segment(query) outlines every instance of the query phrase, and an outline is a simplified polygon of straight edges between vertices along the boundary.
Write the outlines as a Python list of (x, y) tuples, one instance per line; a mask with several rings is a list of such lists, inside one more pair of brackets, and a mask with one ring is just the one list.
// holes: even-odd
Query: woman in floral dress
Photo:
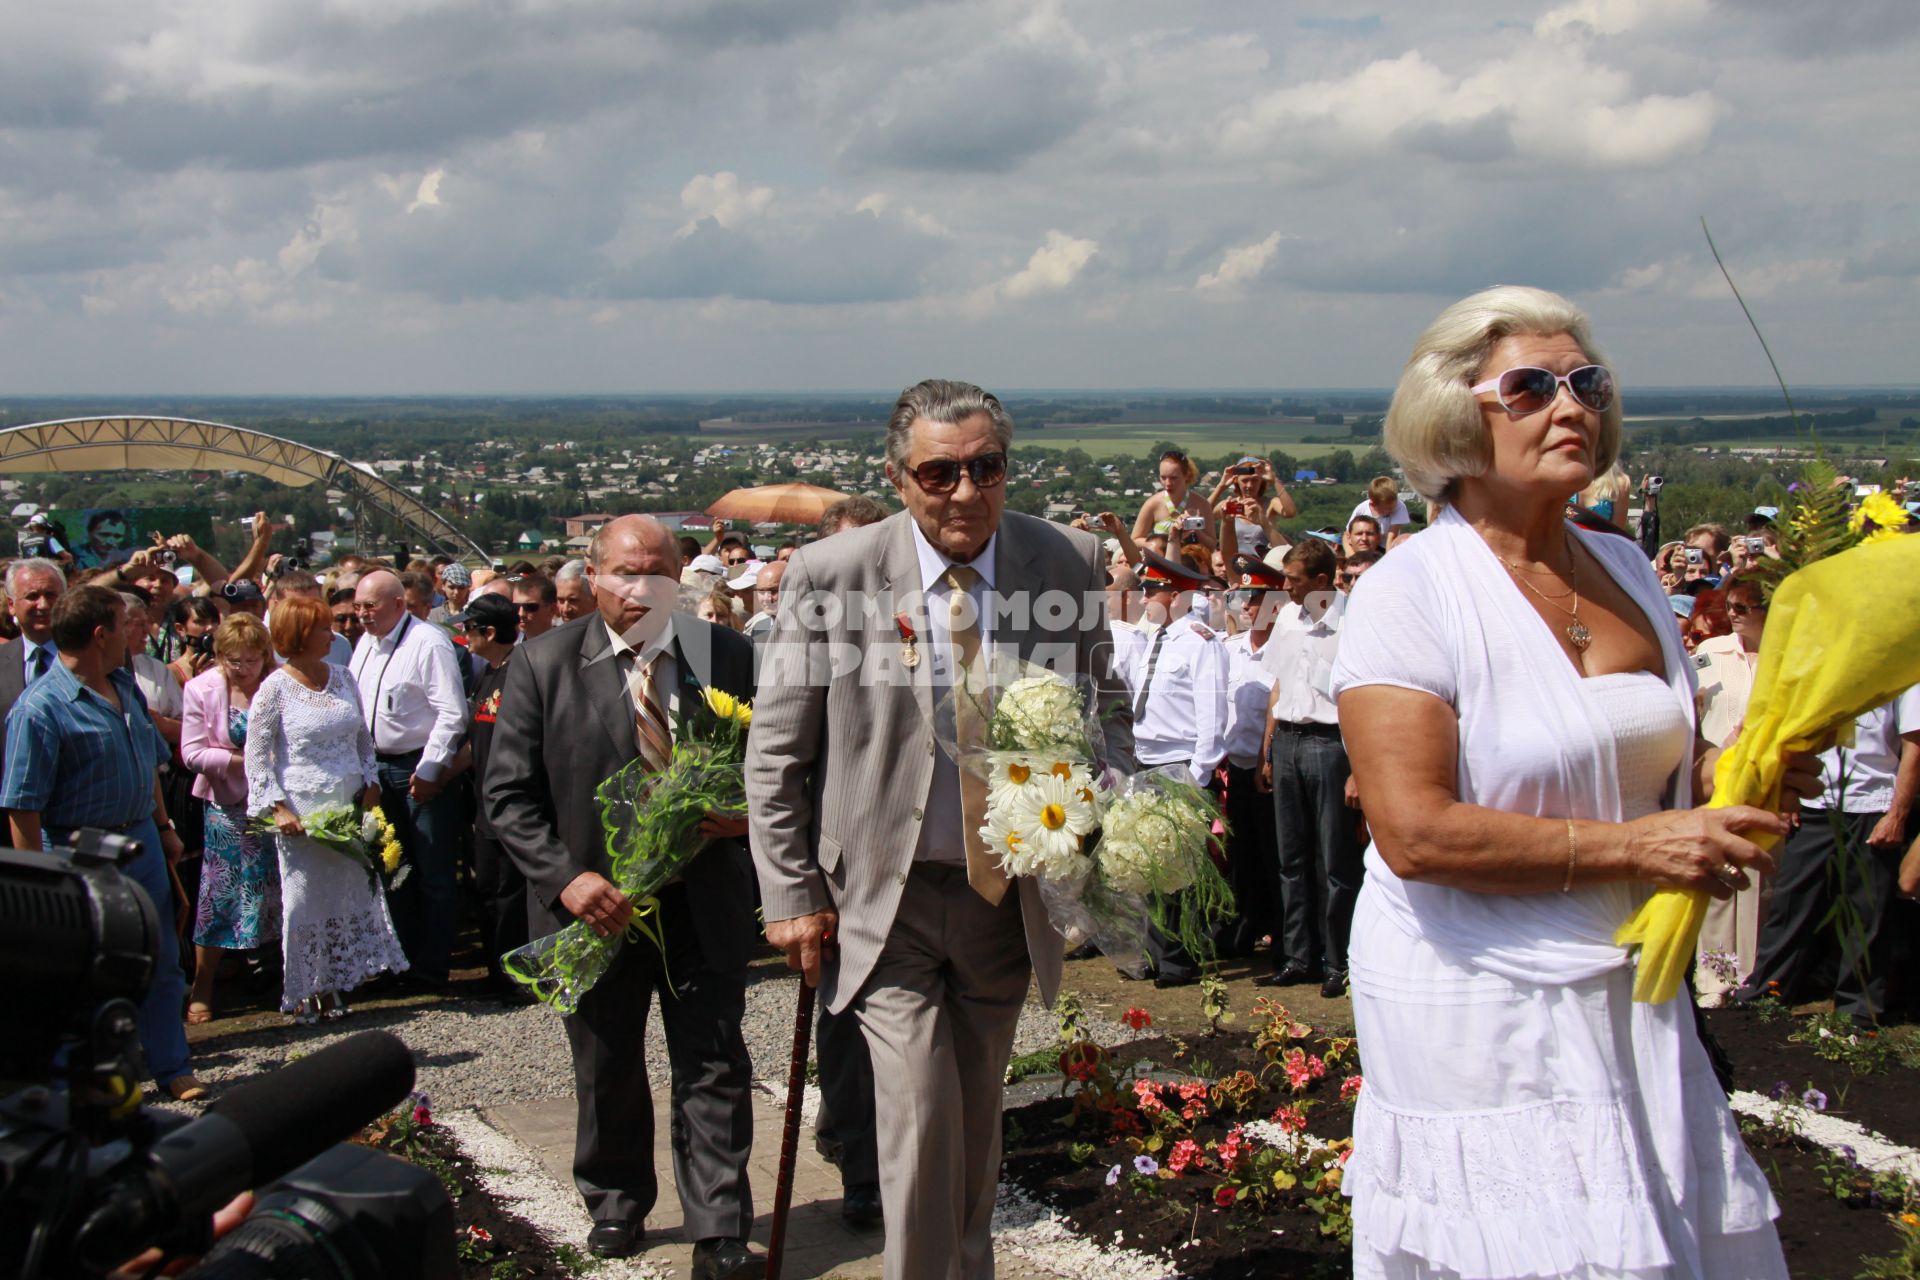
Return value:
[(252, 706), (245, 751), (250, 813), (271, 817), (278, 828), (284, 916), (283, 933), (284, 979), (282, 1008), (303, 1024), (348, 1012), (340, 996), (383, 971), (403, 972), (408, 963), (395, 935), (380, 881), (363, 863), (305, 837), (301, 819), (322, 809), (359, 802), (368, 808), (380, 802), (372, 741), (363, 718), (357, 686), (350, 672), (325, 660), (331, 646), (331, 614), (320, 601), (296, 597), (275, 604), (271, 640), (286, 663), (263, 682)]
[(277, 941), (280, 930), (280, 891), (278, 867), (272, 840), (247, 831), (247, 783), (243, 753), (252, 699), (273, 662), (267, 629), (249, 615), (237, 614), (222, 622), (213, 638), (215, 665), (189, 681), (182, 695), (182, 758), (194, 774), (192, 795), (204, 803), (205, 837), (194, 931), (196, 958), (187, 1014), (189, 1025), (210, 1021), (213, 984), (223, 950), (248, 950)]

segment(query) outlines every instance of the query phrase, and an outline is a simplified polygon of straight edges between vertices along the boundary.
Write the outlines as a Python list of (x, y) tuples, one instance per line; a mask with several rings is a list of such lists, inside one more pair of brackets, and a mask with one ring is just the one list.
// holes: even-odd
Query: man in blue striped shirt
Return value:
[(159, 1085), (175, 1098), (190, 1101), (206, 1096), (206, 1088), (192, 1075), (182, 1019), (185, 988), (174, 931), (169, 863), (179, 857), (182, 843), (167, 817), (155, 770), (170, 749), (153, 724), (132, 673), (124, 668), (126, 648), (125, 605), (119, 594), (98, 586), (80, 586), (61, 596), (52, 613), (52, 634), (60, 659), (25, 691), (7, 718), (4, 775), (0, 775), (0, 808), (8, 809), (14, 846), (28, 850), (68, 843), (77, 828), (97, 827), (140, 843), (142, 854), (124, 870), (157, 906), (160, 922), (154, 979), (139, 1008), (138, 1025), (147, 1067)]

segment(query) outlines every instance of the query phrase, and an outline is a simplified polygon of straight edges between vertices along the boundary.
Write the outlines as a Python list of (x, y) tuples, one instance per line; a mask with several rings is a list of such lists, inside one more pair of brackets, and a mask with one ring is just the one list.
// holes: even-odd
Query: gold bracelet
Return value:
[(1565, 893), (1570, 891), (1573, 886), (1574, 873), (1577, 856), (1576, 834), (1572, 818), (1567, 818), (1566, 822), (1568, 839), (1568, 857), (1566, 878), (1561, 891)]

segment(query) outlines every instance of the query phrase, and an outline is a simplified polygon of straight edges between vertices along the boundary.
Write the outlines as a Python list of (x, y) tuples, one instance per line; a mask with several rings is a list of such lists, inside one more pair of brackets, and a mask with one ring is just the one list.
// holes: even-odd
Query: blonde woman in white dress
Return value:
[(1786, 1275), (1768, 1185), (1748, 1154), (1699, 1041), (1685, 996), (1656, 1005), (1632, 1002), (1633, 957), (1611, 938), (1654, 885), (1702, 889), (1724, 898), (1771, 864), (1749, 835), (1787, 830), (1784, 817), (1752, 808), (1699, 809), (1691, 668), (1650, 565), (1628, 538), (1576, 530), (1562, 518), (1567, 498), (1612, 464), (1619, 447), (1619, 398), (1578, 309), (1539, 289), (1498, 288), (1454, 304), (1419, 339), (1386, 421), (1385, 442), (1420, 495), (1442, 507), (1430, 529), (1374, 566), (1354, 588), (1332, 684), (1373, 842), (1352, 929), (1351, 982), (1364, 1078), (1345, 1186), (1353, 1201), (1355, 1276), (1399, 1280), (1632, 1277), (1636, 1280), (1769, 1280)]

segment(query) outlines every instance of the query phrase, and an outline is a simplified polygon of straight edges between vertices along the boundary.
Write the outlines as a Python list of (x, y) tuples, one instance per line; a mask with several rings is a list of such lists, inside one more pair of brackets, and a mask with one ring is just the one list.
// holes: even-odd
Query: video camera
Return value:
[[(120, 870), (142, 852), (138, 843), (88, 830), (53, 855), (0, 849), (0, 980), (9, 992), (9, 1035), (0, 1038), (0, 1078), (26, 1086), (0, 1100), (0, 1276), (106, 1276), (151, 1246), (170, 1256), (202, 1256), (184, 1275), (200, 1280), (254, 1277), (451, 1277), (457, 1275), (451, 1203), (431, 1172), (343, 1140), (406, 1097), (415, 1080), (411, 1053), (386, 1032), (365, 1031), (233, 1089), (194, 1121), (143, 1109), (136, 1004), (152, 982), (162, 917), (146, 894)], [(212, 1237), (213, 1212), (250, 1188), (257, 1193), (251, 1216), (217, 1242)]]

